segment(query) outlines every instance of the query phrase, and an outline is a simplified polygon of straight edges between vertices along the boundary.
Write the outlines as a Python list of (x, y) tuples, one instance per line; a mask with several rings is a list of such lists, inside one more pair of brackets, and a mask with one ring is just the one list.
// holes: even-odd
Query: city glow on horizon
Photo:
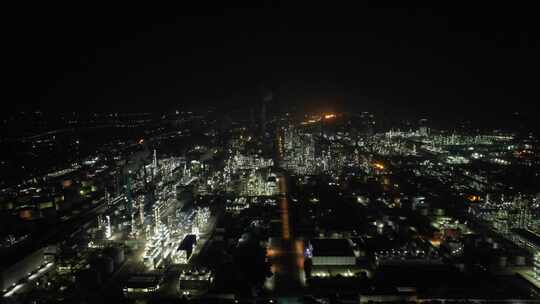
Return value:
[(374, 167), (378, 169), (383, 170), (385, 169), (385, 166), (382, 164), (378, 163), (374, 163)]
[(336, 115), (332, 113), (333, 114), (326, 114), (324, 115), (324, 119), (331, 119), (336, 117)]

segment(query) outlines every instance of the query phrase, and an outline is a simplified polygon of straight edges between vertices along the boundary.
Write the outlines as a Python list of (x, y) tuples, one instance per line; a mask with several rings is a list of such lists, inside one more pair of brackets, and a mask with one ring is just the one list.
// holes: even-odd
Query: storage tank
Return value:
[(106, 277), (112, 274), (114, 270), (114, 263), (112, 259), (108, 257), (104, 256), (100, 256), (102, 257), (97, 257), (90, 260), (90, 262), (91, 268), (99, 272), (102, 278)]
[(82, 289), (88, 290), (92, 290), (97, 289), (101, 286), (102, 282), (100, 273), (97, 270), (93, 269), (84, 269), (77, 273), (76, 278), (76, 282), (78, 287)]
[(123, 248), (119, 247), (109, 247), (104, 250), (104, 255), (112, 259), (115, 267), (117, 267), (123, 263), (125, 259), (125, 256)]

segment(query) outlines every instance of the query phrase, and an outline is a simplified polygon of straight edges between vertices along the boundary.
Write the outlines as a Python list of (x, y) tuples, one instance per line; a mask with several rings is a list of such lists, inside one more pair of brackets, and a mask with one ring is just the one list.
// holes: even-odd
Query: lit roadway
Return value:
[(50, 271), (54, 265), (54, 264), (55, 263), (51, 262), (40, 267), (39, 270), (35, 271), (33, 274), (29, 275), (25, 282), (20, 283), (15, 286), (4, 294), (3, 297), (7, 298), (19, 293), (29, 292), (27, 291), (32, 288), (30, 284), (28, 284), (34, 281), (38, 278)]
[[(282, 174), (278, 176), (280, 199), (280, 203), (281, 237), (274, 237), (270, 238), (267, 254), (272, 264), (271, 268), (274, 275), (266, 281), (265, 286), (268, 290), (282, 296), (288, 296), (301, 295), (304, 284), (305, 286), (304, 263), (304, 258), (303, 254), (304, 246), (303, 240), (295, 238), (291, 225), (291, 220), (289, 214), (288, 187), (287, 189), (288, 178), (286, 174)], [(277, 158), (281, 160), (283, 151), (283, 139), (280, 133), (277, 139), (278, 143)]]

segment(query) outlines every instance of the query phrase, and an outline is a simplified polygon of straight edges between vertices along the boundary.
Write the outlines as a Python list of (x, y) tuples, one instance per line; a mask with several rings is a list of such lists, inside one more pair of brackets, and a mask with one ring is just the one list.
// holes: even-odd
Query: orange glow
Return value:
[[(280, 206), (281, 217), (282, 227), (282, 237), (285, 241), (286, 240), (290, 239), (290, 233), (288, 207), (288, 200), (285, 196), (281, 199)], [(283, 193), (287, 193), (286, 188), (287, 186), (284, 178), (280, 180), (280, 185), (279, 183), (280, 192)]]
[(141, 138), (138, 142), (138, 144), (143, 144), (144, 143), (144, 139)]
[(26, 209), (24, 209), (20, 211), (19, 215), (21, 219), (29, 220), (30, 219), (33, 217), (33, 213), (32, 210)]
[(267, 256), (270, 257), (274, 257), (279, 255), (279, 251), (278, 251), (274, 249), (268, 248), (267, 251)]
[(282, 238), (286, 240), (290, 239), (289, 215), (288, 212), (288, 203), (286, 198), (283, 198), (281, 202), (281, 209), (282, 229)]
[(295, 253), (299, 255), (303, 255), (304, 249), (303, 242), (298, 240), (296, 241), (295, 242)]
[(430, 242), (434, 247), (439, 247), (441, 244), (441, 240), (439, 239), (431, 239)]
[(379, 163), (374, 163), (374, 167), (378, 169), (383, 170), (385, 169), (384, 165)]
[(324, 114), (323, 117), (325, 119), (330, 119), (338, 117), (335, 115), (337, 114), (331, 113), (329, 114)]
[(324, 117), (326, 119), (331, 119), (336, 117), (336, 115), (334, 114), (325, 114)]
[(476, 202), (480, 200), (480, 197), (476, 195), (471, 195), (467, 196), (467, 199), (472, 202)]
[(62, 188), (69, 188), (72, 184), (72, 180), (66, 180), (62, 181)]
[(304, 267), (304, 258), (305, 257), (301, 256), (297, 258), (296, 261), (297, 266), (299, 269), (303, 269)]
[(308, 121), (304, 121), (299, 124), (303, 125), (307, 125), (315, 123), (320, 121), (321, 119), (322, 118), (318, 118), (316, 119), (309, 119)]

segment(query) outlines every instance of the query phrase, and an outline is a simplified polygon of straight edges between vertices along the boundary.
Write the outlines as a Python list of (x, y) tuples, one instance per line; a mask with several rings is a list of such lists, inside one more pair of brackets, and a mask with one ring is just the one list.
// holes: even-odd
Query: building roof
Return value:
[(126, 284), (126, 287), (133, 288), (139, 288), (154, 287), (158, 285), (160, 281), (160, 277), (155, 275), (138, 275), (130, 277)]
[(348, 240), (346, 239), (314, 239), (310, 241), (313, 247), (313, 256), (354, 256), (354, 253)]
[(189, 250), (193, 248), (193, 247), (196, 243), (196, 235), (192, 234), (189, 234), (185, 236), (185, 237), (179, 245), (177, 249), (178, 250)]

